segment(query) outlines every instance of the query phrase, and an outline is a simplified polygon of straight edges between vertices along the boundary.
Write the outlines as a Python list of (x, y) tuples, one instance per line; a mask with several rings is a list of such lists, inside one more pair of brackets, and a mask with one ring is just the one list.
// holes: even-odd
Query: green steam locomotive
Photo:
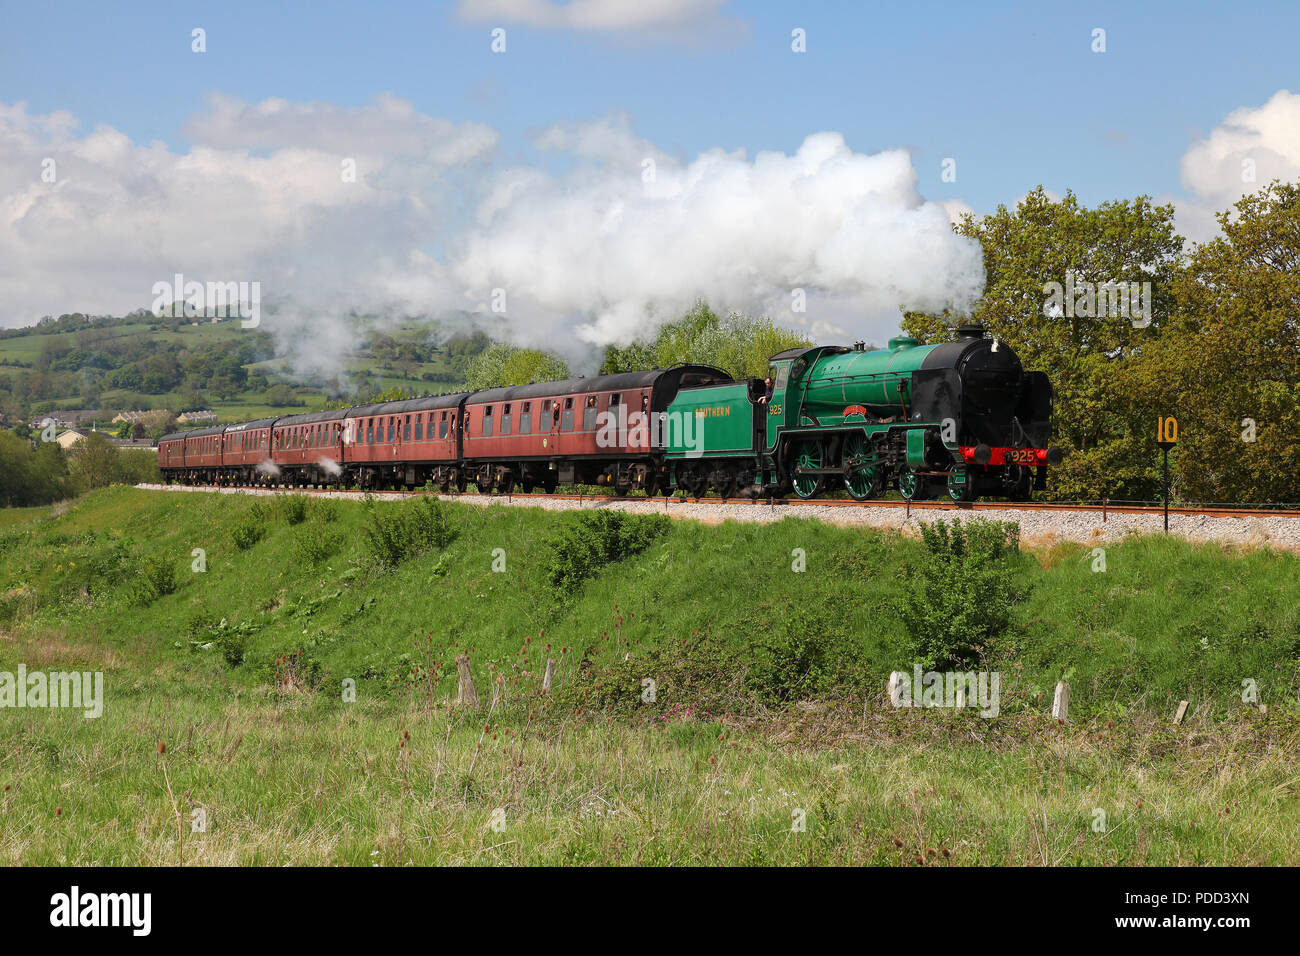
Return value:
[(905, 500), (923, 500), (945, 494), (958, 503), (986, 496), (1023, 501), (1046, 486), (1047, 469), (1063, 460), (1060, 448), (1048, 444), (1051, 434), (1052, 388), (1046, 373), (1024, 370), (1015, 351), (974, 324), (960, 327), (954, 342), (923, 346), (911, 337), (896, 337), (882, 350), (825, 346), (789, 350), (771, 357), (769, 385), (756, 379), (679, 390), (662, 419), (663, 467), (676, 485), (699, 497), (712, 490), (725, 496), (794, 494), (803, 499), (843, 487), (854, 499), (868, 500), (895, 486)]

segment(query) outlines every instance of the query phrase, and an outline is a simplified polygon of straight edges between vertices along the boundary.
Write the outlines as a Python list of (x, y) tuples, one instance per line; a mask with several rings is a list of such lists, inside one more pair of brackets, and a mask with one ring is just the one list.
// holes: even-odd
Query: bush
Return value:
[(232, 540), (239, 550), (248, 550), (260, 541), (266, 534), (266, 519), (267, 515), (265, 507), (259, 503), (250, 508), (248, 513), (234, 525), (231, 532)]
[(844, 622), (844, 618), (827, 608), (795, 607), (788, 608), (774, 634), (755, 648), (755, 665), (748, 682), (757, 695), (766, 700), (781, 702), (827, 696), (837, 691), (847, 691), (869, 680), (866, 653)]
[(308, 500), (305, 495), (296, 494), (283, 497), (281, 501), (284, 515), (288, 525), (293, 526), (301, 523), (307, 518), (308, 510)]
[(173, 563), (165, 559), (149, 559), (144, 562), (138, 571), (132, 589), (133, 602), (139, 605), (147, 605), (161, 597), (175, 592), (179, 586), (179, 576)]
[(632, 657), (602, 653), (601, 644), (588, 648), (578, 663), (576, 676), (570, 681), (562, 678), (555, 688), (554, 700), (564, 713), (574, 706), (598, 709), (623, 716), (662, 719), (677, 715), (705, 718), (748, 709), (752, 699), (746, 689), (746, 668), (741, 658), (716, 636), (696, 634), (689, 639), (675, 640)]
[(456, 538), (457, 532), (450, 524), (442, 503), (435, 496), (423, 496), (415, 501), (377, 507), (372, 497), (366, 496), (368, 519), (364, 531), (366, 546), (373, 560), (384, 570), (392, 570), (408, 559), (431, 550), (443, 550)]
[(609, 564), (616, 563), (643, 551), (658, 537), (668, 530), (671, 520), (663, 515), (630, 515), (623, 512), (599, 510), (581, 513), (550, 542), (551, 583), (562, 592), (575, 593), (586, 580)]
[(912, 567), (910, 597), (901, 612), (913, 661), (928, 669), (937, 669), (950, 663), (967, 663), (1009, 626), (1015, 595), (1012, 584), (1013, 557), (1018, 554), (1018, 524), (975, 519), (964, 523), (940, 521), (920, 526), (926, 552), (919, 565)]
[(301, 565), (312, 566), (317, 565), (336, 552), (342, 543), (342, 533), (315, 527), (297, 529), (294, 539), (294, 552), (297, 562)]

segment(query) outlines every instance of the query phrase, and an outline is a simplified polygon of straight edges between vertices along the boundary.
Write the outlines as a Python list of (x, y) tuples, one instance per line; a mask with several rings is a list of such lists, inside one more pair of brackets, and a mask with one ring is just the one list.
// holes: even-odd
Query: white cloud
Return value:
[[(359, 109), (271, 100), (253, 105), (215, 96), (186, 129), (196, 144), (187, 152), (174, 152), (161, 143), (138, 146), (117, 130), (102, 126), (82, 136), (68, 114), (31, 115), (23, 104), (0, 106), (0, 326), (29, 324), (44, 314), (78, 311), (121, 313), (152, 304), (151, 286), (179, 272), (196, 281), (259, 281), (264, 299), (296, 299), (306, 310), (383, 302), (417, 270), (428, 280), (437, 270), (411, 261), (412, 252), (449, 238), (448, 208), (456, 202), (444, 175), (480, 167), (494, 151), (498, 134), (479, 124), (456, 124), (418, 114), (406, 103), (387, 96)], [(355, 181), (345, 181), (343, 160), (355, 160)], [(52, 160), (53, 183), (41, 179)]]
[(437, 166), (455, 166), (488, 157), (496, 148), (499, 136), (492, 128), (474, 123), (457, 124), (418, 113), (411, 103), (389, 94), (378, 95), (367, 107), (351, 108), (324, 102), (296, 103), (274, 97), (253, 105), (218, 93), (206, 97), (207, 110), (187, 123), (183, 132), (193, 143), (219, 148), (293, 148), (310, 149), (345, 156), (408, 156), (426, 160)]
[(1281, 89), (1261, 107), (1241, 107), (1232, 112), (1206, 138), (1195, 144), (1184, 154), (1181, 163), (1181, 181), (1191, 198), (1174, 198), (1180, 231), (1191, 240), (1206, 240), (1219, 232), (1215, 214), (1228, 209), (1242, 196), (1266, 185), (1272, 180), (1294, 181), (1300, 178), (1300, 95)]
[[(559, 155), (555, 173), (529, 166), (501, 167), (493, 129), (432, 118), (389, 96), (359, 108), (213, 97), (186, 129), (195, 144), (185, 153), (158, 143), (139, 145), (107, 126), (82, 134), (68, 114), (31, 115), (23, 105), (0, 105), (0, 326), (27, 324), (50, 312), (120, 313), (151, 304), (153, 284), (180, 273), (196, 281), (260, 281), (263, 301), (281, 303), (281, 314), (263, 319), (300, 370), (332, 370), (350, 342), (340, 317), (353, 310), (395, 315), (490, 309), (494, 288), (506, 290), (509, 326), (519, 339), (583, 357), (597, 346), (641, 335), (702, 296), (718, 308), (769, 312), (779, 323), (804, 326), (832, 340), (860, 336), (883, 340), (897, 324), (898, 308), (963, 307), (983, 290), (979, 246), (951, 233), (948, 205), (923, 200), (907, 153), (855, 154), (838, 133), (815, 133), (792, 154), (712, 150), (682, 161), (635, 136), (625, 116), (552, 126), (535, 135), (536, 147)], [(344, 153), (357, 161), (356, 182), (344, 182), (339, 166)], [(791, 312), (791, 292), (806, 290), (807, 313)], [(57, 162), (57, 181), (42, 182), (42, 159)]]

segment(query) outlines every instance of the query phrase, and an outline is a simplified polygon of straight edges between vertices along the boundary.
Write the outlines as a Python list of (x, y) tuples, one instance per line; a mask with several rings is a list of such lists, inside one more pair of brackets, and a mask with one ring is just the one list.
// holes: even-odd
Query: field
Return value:
[[(890, 707), (884, 689), (890, 670), (912, 668), (899, 606), (908, 600), (926, 551), (912, 538), (824, 526), (793, 518), (768, 526), (674, 522), (574, 578), (560, 543), (574, 532), (574, 515), (442, 503), (446, 534), (415, 555), (393, 547), (394, 516), (419, 513), (420, 504), (329, 502), (146, 492), (117, 486), (54, 509), (27, 509), (0, 525), (0, 669), (103, 671), (104, 715), (92, 720), (70, 711), (0, 709), (0, 861), (7, 863), (445, 863), (1300, 864), (1297, 673), (1300, 662), (1300, 558), (1141, 538), (1108, 549), (1106, 573), (1094, 573), (1089, 549), (1071, 544), (1012, 556), (1013, 620), (981, 653), (1002, 678), (1000, 714)], [(456, 707), (455, 655), (467, 653), (483, 708)], [(1058, 679), (1074, 688), (1068, 723), (1047, 716)], [(545, 658), (559, 662), (552, 695), (539, 691)], [(1191, 701), (1188, 719), (1175, 727), (1171, 718), (1180, 699)]]
[[(442, 378), (463, 378), (445, 352), (433, 352), (427, 361), (383, 361), (370, 352), (370, 338), (379, 332), (372, 320), (358, 319), (355, 351), (342, 357), (340, 370), (349, 382), (362, 382), (381, 391), (397, 388), (413, 395), (455, 391), (459, 386)], [(243, 365), (249, 375), (262, 374), (270, 384), (291, 384), (301, 405), (286, 407), (267, 404), (265, 387), (246, 388), (223, 398), (210, 391), (205, 394), (206, 405), (217, 413), (220, 422), (229, 423), (277, 415), (316, 411), (323, 407), (337, 383), (327, 377), (304, 380), (284, 358), (271, 358)], [(179, 348), (195, 353), (209, 346), (233, 352), (251, 336), (235, 321), (181, 323), (174, 328), (163, 323), (123, 319), (95, 334), (111, 334), (116, 340), (143, 337), (152, 348), (161, 351)], [(75, 348), (80, 332), (43, 334), (34, 332), (0, 339), (0, 373), (22, 378), (30, 375), (46, 348)], [(105, 386), (95, 406), (108, 410), (135, 408), (142, 400), (140, 392)], [(179, 386), (171, 390), (148, 394), (143, 400), (148, 407), (181, 411), (185, 405), (188, 389)], [(425, 343), (435, 325), (406, 324), (387, 328), (384, 334), (400, 341)], [(48, 395), (33, 403), (42, 410), (81, 408), (87, 403), (75, 390), (68, 394)], [(111, 410), (98, 425), (110, 429)], [(438, 381), (426, 380), (425, 375), (440, 377)], [(268, 337), (267, 348), (274, 347)]]

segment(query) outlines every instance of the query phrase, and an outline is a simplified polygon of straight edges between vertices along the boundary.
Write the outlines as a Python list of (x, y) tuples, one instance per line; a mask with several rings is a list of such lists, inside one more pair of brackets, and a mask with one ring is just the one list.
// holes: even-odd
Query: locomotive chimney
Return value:
[(957, 328), (958, 338), (967, 339), (982, 339), (985, 335), (985, 329), (983, 325), (979, 324), (963, 324)]

